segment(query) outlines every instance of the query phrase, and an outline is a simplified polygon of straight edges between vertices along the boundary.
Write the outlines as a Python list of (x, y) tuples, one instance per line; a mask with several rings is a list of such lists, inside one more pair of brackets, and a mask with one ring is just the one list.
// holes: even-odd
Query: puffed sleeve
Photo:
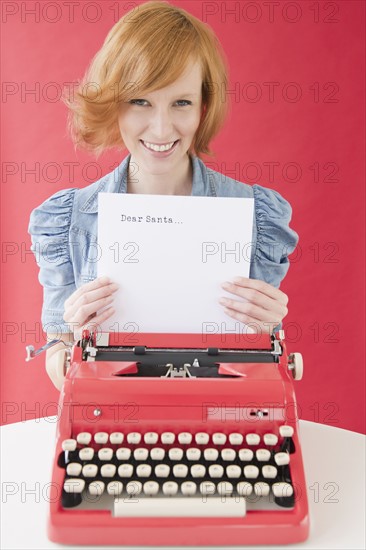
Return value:
[(289, 203), (276, 191), (257, 185), (253, 185), (256, 225), (257, 232), (255, 249), (252, 258), (250, 274), (251, 278), (263, 280), (277, 288), (279, 288), (281, 282), (284, 278), (289, 268), (289, 262), (288, 257), (295, 249), (299, 240), (298, 234), (292, 229), (289, 226), (292, 214), (292, 209)]
[(43, 331), (53, 333), (72, 332), (63, 320), (65, 300), (76, 290), (73, 267), (70, 256), (69, 232), (75, 193), (78, 189), (65, 189), (57, 192), (32, 211), (30, 217), (28, 232), (31, 236), (31, 249), (34, 254), (39, 270), (38, 280), (43, 287), (43, 302), (41, 319)]

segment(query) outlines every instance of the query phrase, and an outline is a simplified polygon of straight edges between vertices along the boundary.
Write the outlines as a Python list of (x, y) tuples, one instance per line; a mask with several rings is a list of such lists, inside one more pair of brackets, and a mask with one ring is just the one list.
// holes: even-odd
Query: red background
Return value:
[[(365, 432), (364, 297), (364, 77), (365, 68), (364, 49), (365, 3), (356, 1), (338, 2), (280, 2), (272, 14), (265, 2), (224, 2), (172, 1), (209, 24), (217, 34), (229, 59), (232, 112), (222, 132), (212, 144), (217, 159), (205, 159), (207, 165), (241, 181), (260, 184), (279, 191), (293, 206), (292, 227), (301, 235), (298, 250), (292, 256), (292, 265), (281, 287), (290, 297), (290, 311), (284, 322), (289, 350), (302, 352), (305, 365), (305, 378), (296, 384), (301, 418), (361, 432)], [(114, 168), (128, 153), (110, 153), (97, 160), (81, 151), (75, 152), (66, 131), (66, 108), (58, 97), (63, 85), (80, 78), (113, 24), (138, 2), (76, 2), (73, 16), (63, 2), (51, 2), (2, 2), (3, 52), (2, 67), (3, 92), (2, 103), (3, 126), (2, 155), (2, 358), (2, 424), (57, 413), (58, 394), (44, 372), (44, 357), (25, 363), (25, 345), (32, 344), (38, 347), (46, 342), (40, 326), (42, 291), (27, 229), (31, 210), (59, 189), (86, 186)], [(268, 83), (273, 83), (274, 95), (270, 96)], [(68, 167), (70, 162), (75, 162), (74, 174)], [(275, 163), (271, 174), (268, 163)]]

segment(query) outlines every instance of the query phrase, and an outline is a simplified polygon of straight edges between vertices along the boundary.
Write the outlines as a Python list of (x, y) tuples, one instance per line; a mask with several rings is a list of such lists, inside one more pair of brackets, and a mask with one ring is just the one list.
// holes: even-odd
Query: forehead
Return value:
[(202, 72), (200, 64), (197, 62), (188, 65), (182, 74), (171, 84), (165, 87), (150, 93), (149, 95), (153, 96), (158, 94), (171, 95), (180, 94), (196, 96), (200, 94), (202, 85)]

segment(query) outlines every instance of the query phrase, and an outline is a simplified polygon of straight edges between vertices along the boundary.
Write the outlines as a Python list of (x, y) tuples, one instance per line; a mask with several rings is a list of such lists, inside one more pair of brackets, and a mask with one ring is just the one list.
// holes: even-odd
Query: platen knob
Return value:
[(303, 361), (302, 354), (297, 352), (291, 354), (289, 354), (288, 359), (289, 362), (288, 367), (289, 369), (292, 373), (293, 378), (296, 380), (301, 380), (303, 376)]

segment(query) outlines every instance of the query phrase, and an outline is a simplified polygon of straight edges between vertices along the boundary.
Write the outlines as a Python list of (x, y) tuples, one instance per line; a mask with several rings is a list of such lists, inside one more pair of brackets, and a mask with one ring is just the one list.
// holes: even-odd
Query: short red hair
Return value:
[(198, 61), (202, 69), (202, 118), (191, 148), (198, 156), (203, 153), (213, 156), (209, 148), (209, 143), (222, 127), (228, 113), (227, 91), (228, 79), (228, 66), (220, 42), (211, 28), (186, 11), (163, 1), (150, 1), (136, 7), (121, 18), (110, 30), (101, 48), (94, 57), (83, 79), (77, 83), (75, 91), (65, 90), (62, 99), (69, 109), (68, 128), (75, 145), (93, 152), (98, 156), (105, 150), (115, 147), (125, 148), (118, 125), (118, 104), (133, 99), (137, 88), (141, 92), (149, 93), (172, 84), (185, 70), (189, 63)]

